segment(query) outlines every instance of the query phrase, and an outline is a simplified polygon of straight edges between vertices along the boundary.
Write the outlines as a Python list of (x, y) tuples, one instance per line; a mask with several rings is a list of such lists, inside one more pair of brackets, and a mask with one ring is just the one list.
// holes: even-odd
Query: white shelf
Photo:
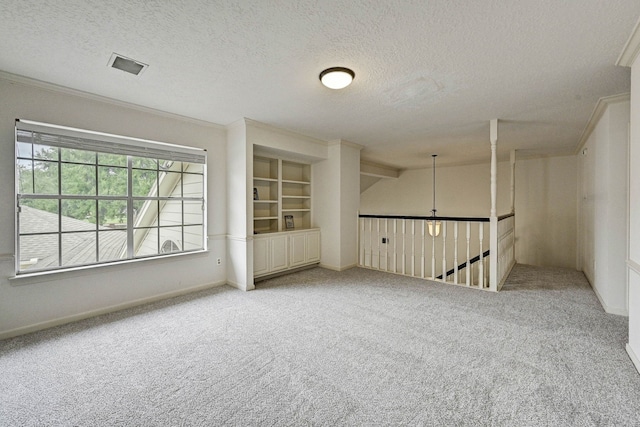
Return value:
[(282, 209), (283, 214), (284, 213), (289, 212), (309, 212), (312, 210), (308, 209)]
[(269, 220), (276, 220), (279, 218), (276, 216), (274, 217), (256, 217), (255, 216), (254, 221)]
[(261, 181), (272, 182), (276, 182), (279, 180), (277, 179), (272, 178), (254, 177), (254, 181)]
[(310, 196), (301, 196), (287, 195), (283, 195), (282, 198), (285, 199), (310, 199)]
[(278, 203), (278, 201), (276, 200), (254, 200), (254, 203)]
[(287, 180), (286, 180), (284, 178), (282, 181), (283, 183), (296, 184), (306, 185), (310, 185), (310, 182), (306, 181)]

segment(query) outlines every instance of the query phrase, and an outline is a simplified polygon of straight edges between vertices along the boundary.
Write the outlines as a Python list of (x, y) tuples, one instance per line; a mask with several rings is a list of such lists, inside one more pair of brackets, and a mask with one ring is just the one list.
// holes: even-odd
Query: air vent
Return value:
[(116, 53), (113, 53), (109, 61), (108, 66), (114, 68), (136, 75), (140, 75), (148, 66), (148, 65), (132, 59), (123, 56)]

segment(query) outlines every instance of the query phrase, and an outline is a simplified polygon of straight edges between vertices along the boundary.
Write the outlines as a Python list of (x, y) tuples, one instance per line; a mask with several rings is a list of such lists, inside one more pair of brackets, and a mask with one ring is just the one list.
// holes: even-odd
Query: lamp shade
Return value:
[(429, 235), (435, 237), (439, 236), (440, 232), (441, 225), (441, 221), (440, 221), (431, 220), (427, 221)]
[(352, 70), (342, 67), (333, 67), (325, 70), (320, 73), (319, 78), (323, 85), (331, 89), (342, 89), (350, 85), (354, 78), (355, 74)]

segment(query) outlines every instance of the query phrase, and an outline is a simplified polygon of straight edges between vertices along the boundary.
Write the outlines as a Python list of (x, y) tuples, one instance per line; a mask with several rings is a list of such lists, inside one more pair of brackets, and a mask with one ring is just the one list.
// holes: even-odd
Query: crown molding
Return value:
[(640, 19), (639, 19), (631, 33), (622, 51), (615, 64), (619, 66), (631, 67), (636, 59), (640, 53)]
[(621, 102), (628, 102), (630, 99), (630, 93), (625, 93), (616, 95), (605, 97), (599, 99), (591, 115), (574, 151), (575, 155), (579, 154), (582, 149), (609, 105)]
[(365, 146), (348, 141), (340, 139), (336, 139), (338, 140), (332, 140), (328, 142), (328, 145), (331, 146), (338, 145), (342, 145), (354, 148), (358, 150), (362, 150)]
[(113, 105), (163, 117), (221, 130), (225, 130), (226, 127), (216, 123), (177, 114), (115, 99), (55, 84), (14, 74), (0, 70), (0, 79), (53, 92), (76, 96), (81, 98)]
[(248, 118), (244, 118), (239, 122), (244, 122), (248, 126), (259, 128), (300, 139), (326, 147), (329, 145), (326, 141), (316, 138), (308, 136), (298, 132), (286, 129), (281, 128), (258, 121), (253, 119)]

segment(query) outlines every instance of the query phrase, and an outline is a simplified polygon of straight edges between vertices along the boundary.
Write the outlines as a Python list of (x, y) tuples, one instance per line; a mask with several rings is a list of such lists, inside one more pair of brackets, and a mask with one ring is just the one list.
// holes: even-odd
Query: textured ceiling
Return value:
[[(640, 14), (639, 0), (516, 0), (381, 0), (205, 1), (1, 0), (0, 5), (0, 70), (164, 111), (225, 125), (245, 117), (326, 140), (344, 139), (364, 146), (362, 157), (370, 161), (402, 168), (429, 167), (432, 153), (439, 153), (439, 164), (482, 162), (489, 159), (488, 120), (500, 118), (499, 153), (502, 158), (513, 148), (536, 154), (572, 153), (599, 98), (629, 91), (629, 70), (613, 65)], [(318, 81), (319, 71), (332, 66), (348, 66), (356, 72), (355, 82), (343, 91), (324, 89)], [(139, 78), (106, 66), (113, 51), (150, 65)]]

